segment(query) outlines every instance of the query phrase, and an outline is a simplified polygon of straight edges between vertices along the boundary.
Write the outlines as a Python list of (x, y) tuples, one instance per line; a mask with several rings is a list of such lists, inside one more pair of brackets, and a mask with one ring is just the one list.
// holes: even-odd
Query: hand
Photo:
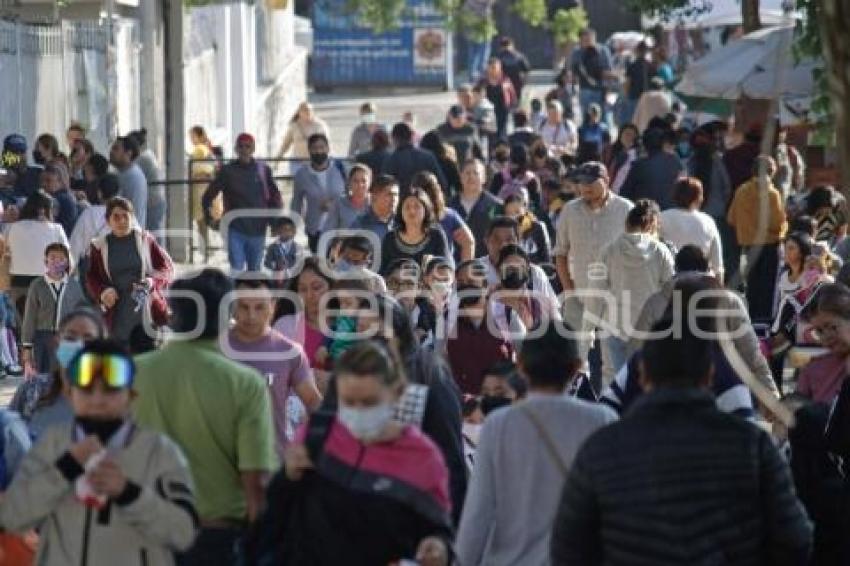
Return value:
[(89, 481), (93, 489), (97, 494), (107, 496), (111, 498), (116, 498), (123, 492), (127, 484), (127, 479), (123, 471), (120, 467), (113, 459), (106, 457), (100, 462), (87, 475)]
[(420, 543), (417, 552), (416, 558), (421, 566), (448, 566), (448, 550), (443, 540), (433, 536), (423, 539)]
[(117, 302), (118, 298), (118, 294), (115, 289), (110, 287), (104, 290), (101, 294), (100, 299), (102, 304), (108, 308), (112, 308)]
[(103, 447), (97, 436), (89, 435), (82, 440), (70, 446), (68, 451), (80, 466), (84, 467), (87, 461), (95, 454), (101, 451)]
[(302, 478), (305, 471), (313, 468), (313, 464), (310, 459), (306, 447), (299, 444), (294, 444), (287, 447), (284, 453), (284, 464), (287, 477), (293, 481), (298, 481)]

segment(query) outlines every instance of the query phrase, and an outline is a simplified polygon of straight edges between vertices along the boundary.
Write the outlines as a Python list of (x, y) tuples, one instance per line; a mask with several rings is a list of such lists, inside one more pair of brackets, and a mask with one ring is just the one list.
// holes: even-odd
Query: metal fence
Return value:
[[(121, 19), (110, 26), (108, 22), (63, 22), (53, 25), (36, 25), (0, 20), (0, 73), (5, 88), (0, 89), (0, 134), (19, 132), (32, 139), (41, 132), (63, 133), (71, 121), (81, 122), (89, 131), (89, 137), (96, 146), (106, 146), (116, 125), (118, 111), (116, 94), (119, 78), (115, 71), (117, 67), (132, 68), (133, 57), (138, 58), (132, 50), (133, 22)], [(123, 99), (130, 100), (129, 93), (139, 91), (133, 88), (134, 78), (129, 76), (122, 86), (128, 89)], [(129, 38), (123, 47), (116, 50), (112, 34)]]
[[(218, 231), (214, 230), (208, 241), (198, 240), (204, 236), (197, 230), (195, 225), (196, 211), (193, 207), (193, 191), (203, 192), (212, 180), (212, 176), (206, 177), (199, 174), (199, 169), (213, 169), (231, 160), (208, 159), (189, 159), (187, 163), (188, 179), (167, 179), (150, 184), (152, 186), (165, 187), (167, 191), (180, 190), (186, 193), (185, 197), (187, 204), (184, 221), (191, 234), (191, 240), (189, 248), (189, 263), (196, 263), (196, 253), (200, 253), (205, 264), (211, 253), (223, 249), (223, 242), (219, 242), (220, 237), (215, 235)], [(298, 169), (310, 161), (294, 158), (276, 158), (255, 158), (259, 161), (269, 164), (274, 173), (273, 178), (278, 184), (285, 207), (291, 198), (294, 176)], [(175, 228), (172, 215), (166, 214), (166, 232), (171, 231)], [(332, 159), (345, 163), (350, 163), (350, 159), (346, 157), (335, 157)], [(283, 166), (287, 170), (275, 172)]]

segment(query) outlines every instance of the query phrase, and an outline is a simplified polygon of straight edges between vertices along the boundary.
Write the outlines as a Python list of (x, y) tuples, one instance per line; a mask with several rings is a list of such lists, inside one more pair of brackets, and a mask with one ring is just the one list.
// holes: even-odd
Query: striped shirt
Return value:
[[(719, 347), (715, 345), (712, 354), (714, 365), (714, 372), (712, 382), (712, 390), (719, 410), (750, 420), (754, 420), (755, 412), (750, 391), (736, 373)], [(601, 395), (600, 402), (612, 408), (619, 414), (625, 413), (629, 408), (644, 392), (638, 382), (639, 373), (638, 366), (640, 351), (630, 359), (630, 360), (617, 374), (613, 382)]]

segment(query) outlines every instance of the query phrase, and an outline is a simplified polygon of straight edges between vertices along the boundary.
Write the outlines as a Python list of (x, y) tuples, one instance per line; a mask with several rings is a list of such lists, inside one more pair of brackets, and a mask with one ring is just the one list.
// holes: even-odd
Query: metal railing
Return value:
[[(166, 179), (150, 183), (150, 187), (165, 187), (170, 190), (174, 188), (187, 191), (186, 197), (187, 201), (185, 223), (191, 234), (191, 239), (189, 247), (189, 263), (195, 264), (195, 250), (203, 251), (205, 261), (209, 256), (209, 252), (219, 250), (217, 246), (210, 246), (209, 241), (197, 242), (197, 236), (203, 238), (203, 234), (195, 228), (195, 219), (192, 190), (195, 185), (203, 186), (204, 191), (213, 180), (215, 173), (209, 177), (197, 177), (192, 175), (197, 166), (212, 166), (217, 167), (232, 162), (235, 158), (231, 157), (227, 159), (206, 158), (202, 159), (187, 159), (187, 170), (190, 178), (184, 179)], [(296, 170), (310, 161), (305, 159), (287, 157), (283, 158), (277, 157), (270, 158), (255, 157), (256, 160), (270, 165), (273, 172), (273, 180), (285, 186), (279, 186), (282, 198), (285, 204), (291, 197), (292, 184)], [(174, 229), (171, 215), (167, 213), (165, 219), (165, 227), (167, 234)], [(332, 157), (332, 159), (348, 164), (352, 162), (349, 157)], [(284, 173), (276, 172), (280, 165), (286, 165), (289, 170)]]

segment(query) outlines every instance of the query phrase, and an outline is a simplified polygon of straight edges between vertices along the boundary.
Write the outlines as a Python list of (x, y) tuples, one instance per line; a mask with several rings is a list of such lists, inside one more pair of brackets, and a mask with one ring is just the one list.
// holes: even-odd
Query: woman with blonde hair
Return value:
[(284, 158), (291, 152), (290, 156), (296, 159), (305, 161), (309, 159), (308, 140), (314, 134), (320, 133), (329, 138), (329, 129), (326, 123), (315, 115), (313, 105), (304, 100), (300, 105), (290, 121), (282, 143), (277, 154), (277, 158)]

